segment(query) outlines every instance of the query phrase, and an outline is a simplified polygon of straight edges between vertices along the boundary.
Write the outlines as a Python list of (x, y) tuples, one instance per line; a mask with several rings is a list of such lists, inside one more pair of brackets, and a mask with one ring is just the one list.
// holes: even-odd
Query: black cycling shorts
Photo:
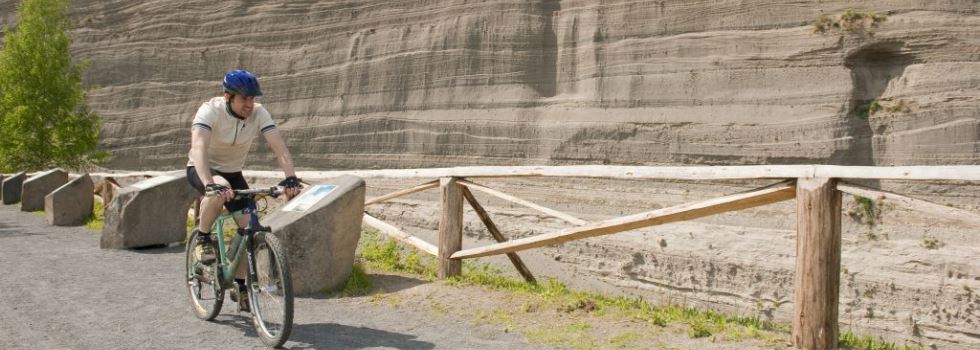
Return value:
[[(212, 176), (217, 175), (222, 177), (228, 181), (232, 189), (240, 190), (249, 188), (249, 187), (241, 171), (230, 173), (221, 172), (211, 169)], [(189, 182), (197, 191), (203, 195), (205, 192), (205, 186), (201, 181), (194, 166), (187, 167), (187, 178)], [(224, 207), (230, 212), (241, 210), (247, 208), (248, 204), (248, 199), (240, 199), (224, 203)]]

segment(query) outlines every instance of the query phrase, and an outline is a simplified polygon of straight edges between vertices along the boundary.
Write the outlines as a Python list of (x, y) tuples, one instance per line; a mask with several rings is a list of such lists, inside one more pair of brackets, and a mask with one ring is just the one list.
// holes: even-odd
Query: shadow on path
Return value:
[(318, 323), (314, 324), (294, 325), (293, 333), (289, 340), (307, 344), (317, 349), (348, 349), (352, 350), (374, 348), (417, 349), (433, 349), (436, 345), (423, 341), (415, 340), (416, 336), (412, 335), (386, 331), (363, 327), (356, 327), (332, 323)]
[(143, 254), (185, 254), (185, 246), (182, 244), (174, 244), (170, 245), (160, 244), (158, 245), (153, 245), (142, 247), (131, 248), (126, 250), (136, 253)]
[[(423, 341), (415, 340), (415, 335), (404, 334), (363, 327), (356, 327), (332, 323), (315, 323), (313, 324), (294, 324), (292, 332), (285, 348), (298, 348), (352, 350), (378, 348), (413, 349), (433, 349), (435, 344)], [(242, 331), (246, 337), (253, 338), (260, 343), (252, 324), (251, 318), (243, 315), (231, 315), (227, 318), (221, 317), (214, 323), (232, 326)]]
[[(374, 288), (371, 294), (379, 293), (381, 294), (392, 293), (411, 288), (432, 282), (421, 279), (402, 276), (398, 275), (372, 272), (369, 275)], [(346, 297), (339, 291), (328, 293), (315, 293), (308, 295), (296, 296), (301, 297), (315, 299), (330, 299)]]

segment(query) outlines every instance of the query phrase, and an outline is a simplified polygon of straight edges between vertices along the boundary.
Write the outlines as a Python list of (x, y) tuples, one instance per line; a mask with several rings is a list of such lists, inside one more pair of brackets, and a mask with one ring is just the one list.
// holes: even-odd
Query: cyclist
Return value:
[[(212, 248), (213, 235), (222, 232), (209, 232), (223, 205), (230, 213), (247, 208), (248, 202), (244, 200), (232, 200), (234, 196), (230, 189), (247, 189), (248, 185), (242, 173), (246, 157), (254, 139), (261, 134), (274, 154), (286, 178), (278, 184), (284, 187), (287, 200), (299, 193), (300, 181), (296, 176), (291, 156), (269, 113), (262, 104), (256, 103), (255, 98), (262, 95), (257, 77), (246, 70), (233, 70), (225, 75), (223, 81), (224, 95), (213, 98), (202, 104), (193, 120), (191, 130), (191, 144), (187, 166), (187, 178), (191, 185), (203, 195), (205, 191), (216, 192), (217, 196), (206, 196), (202, 199), (199, 225), (196, 230), (201, 233), (197, 242), (203, 263), (214, 263), (216, 255)], [(233, 294), (242, 311), (248, 311), (245, 281), (246, 268), (241, 263), (237, 268), (235, 277), (238, 287), (238, 295)], [(239, 215), (234, 218), (241, 230), (248, 225), (249, 215)]]

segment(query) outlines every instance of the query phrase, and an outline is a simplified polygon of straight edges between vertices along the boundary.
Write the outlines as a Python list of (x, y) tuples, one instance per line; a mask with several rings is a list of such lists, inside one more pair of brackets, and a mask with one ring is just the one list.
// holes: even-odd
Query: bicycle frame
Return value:
[[(231, 213), (219, 215), (213, 223), (211, 232), (220, 233), (221, 237), (217, 239), (218, 249), (218, 280), (222, 289), (228, 289), (231, 285), (238, 266), (241, 262), (242, 256), (247, 256), (249, 277), (254, 281), (256, 271), (253, 259), (253, 246), (251, 243), (256, 232), (265, 232), (269, 229), (260, 225), (256, 213), (256, 206), (254, 198), (250, 198), (248, 202), (249, 203), (247, 208)], [(234, 222), (237, 230), (238, 225), (234, 218), (236, 214), (241, 215), (250, 215), (249, 222), (245, 229), (245, 235), (237, 234), (228, 247), (234, 251), (234, 256), (229, 256), (225, 248), (224, 232), (223, 231), (225, 221), (230, 220)]]

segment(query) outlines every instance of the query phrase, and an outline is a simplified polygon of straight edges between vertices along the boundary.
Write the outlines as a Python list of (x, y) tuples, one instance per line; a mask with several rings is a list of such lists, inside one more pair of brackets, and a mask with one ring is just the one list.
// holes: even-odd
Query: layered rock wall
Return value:
[[(858, 9), (887, 14), (887, 20), (869, 32), (832, 31), (815, 34), (812, 22), (822, 15), (837, 15), (857, 4), (845, 1), (806, 3), (782, 1), (343, 1), (80, 1), (73, 2), (72, 17), (76, 25), (74, 54), (92, 62), (85, 81), (98, 87), (90, 94), (92, 107), (103, 115), (102, 145), (114, 154), (110, 168), (147, 169), (178, 167), (184, 163), (192, 114), (204, 99), (220, 93), (219, 80), (225, 71), (243, 66), (259, 74), (266, 95), (262, 99), (286, 133), (299, 166), (313, 168), (421, 167), (472, 164), (666, 163), (707, 164), (800, 163), (869, 164), (977, 164), (980, 104), (980, 15), (976, 1), (863, 1)], [(251, 167), (275, 166), (267, 149), (257, 146), (262, 155)], [(872, 100), (884, 107), (874, 113), (860, 113)], [(13, 9), (13, 0), (1, 0), (0, 9)]]

